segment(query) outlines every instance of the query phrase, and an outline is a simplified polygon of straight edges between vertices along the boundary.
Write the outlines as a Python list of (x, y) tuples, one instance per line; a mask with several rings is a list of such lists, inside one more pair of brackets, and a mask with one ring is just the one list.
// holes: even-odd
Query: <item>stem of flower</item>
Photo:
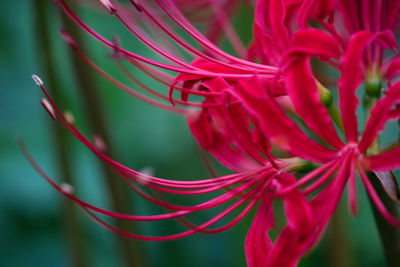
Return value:
[[(400, 259), (400, 229), (393, 226), (385, 220), (370, 199), (370, 201), (378, 231), (383, 247), (387, 263), (389, 267), (394, 267), (399, 265)], [(390, 213), (395, 217), (399, 218), (399, 212), (397, 207), (395, 203), (388, 197), (386, 193), (383, 189), (376, 175), (372, 172), (368, 172), (368, 176), (382, 202)]]
[[(48, 16), (49, 12), (49, 2), (45, 1), (34, 1), (34, 25), (35, 29), (32, 31), (37, 33), (38, 47), (38, 51), (41, 61), (43, 70), (52, 95), (62, 104), (64, 98), (59, 89), (62, 87), (56, 73), (56, 67), (53, 59), (54, 53), (53, 48), (48, 30), (48, 25), (52, 25)], [(77, 208), (72, 202), (63, 197), (63, 213), (64, 225), (66, 233), (65, 237), (69, 246), (72, 260), (71, 265), (78, 267), (90, 266), (87, 258), (85, 245), (82, 238), (83, 230), (79, 222), (78, 217)], [(67, 140), (68, 133), (61, 127), (57, 124), (51, 122), (50, 126), (53, 133), (55, 148), (53, 152), (56, 158), (59, 171), (62, 180), (69, 185), (73, 185), (71, 170), (71, 164), (69, 155), (70, 149)]]
[(330, 115), (332, 119), (338, 128), (344, 133), (344, 128), (340, 113), (336, 106), (332, 104), (327, 108), (328, 112)]
[[(103, 114), (103, 110), (101, 106), (100, 96), (96, 88), (98, 87), (95, 83), (93, 76), (88, 67), (75, 53), (71, 53), (73, 67), (82, 95), (91, 129), (107, 147), (108, 155), (113, 155), (111, 147), (110, 140)], [(129, 214), (133, 212), (133, 206), (130, 200), (129, 194), (124, 182), (118, 178), (109, 166), (102, 164), (103, 172), (106, 180), (113, 209), (118, 212)], [(139, 246), (138, 241), (121, 236), (117, 236), (119, 245), (122, 251), (125, 266), (145, 266), (143, 254)], [(86, 54), (87, 50), (81, 37), (80, 29), (62, 12), (62, 19), (66, 30), (80, 46), (81, 50)], [(115, 220), (116, 227), (129, 232), (134, 231), (134, 227), (133, 222), (122, 220)]]
[(333, 96), (330, 90), (323, 86), (320, 82), (316, 81), (321, 102), (324, 104), (327, 109), (327, 110), (333, 121), (340, 130), (344, 133), (344, 129), (343, 124), (340, 113), (336, 106), (334, 105)]
[(348, 267), (353, 266), (351, 256), (351, 251), (349, 247), (349, 236), (347, 231), (345, 218), (344, 216), (345, 212), (343, 203), (340, 203), (337, 208), (331, 220), (329, 227), (327, 236), (328, 248), (328, 254), (330, 266), (335, 266)]

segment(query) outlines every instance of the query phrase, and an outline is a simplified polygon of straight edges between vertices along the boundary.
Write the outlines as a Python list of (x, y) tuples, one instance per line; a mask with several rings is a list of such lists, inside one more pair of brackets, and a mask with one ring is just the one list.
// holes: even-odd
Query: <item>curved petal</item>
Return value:
[(316, 82), (314, 76), (312, 75), (308, 58), (304, 57), (304, 59), (294, 61), (287, 69), (285, 73), (285, 80), (287, 88), (287, 91), (291, 99), (296, 111), (304, 121), (310, 128), (312, 130), (336, 149), (341, 149), (344, 145), (338, 136), (326, 108), (320, 100), (320, 98)]
[(348, 142), (357, 142), (358, 130), (358, 124), (356, 114), (357, 106), (359, 102), (356, 95), (356, 91), (361, 81), (362, 76), (361, 63), (363, 59), (363, 53), (367, 45), (371, 42), (375, 40), (381, 45), (387, 47), (393, 47), (393, 35), (386, 31), (375, 34), (367, 31), (361, 31), (354, 34), (351, 38), (344, 56), (341, 62), (341, 77), (338, 84), (340, 100), (339, 106), (342, 114), (342, 118), (346, 137)]
[(375, 171), (383, 171), (392, 170), (400, 167), (400, 147), (397, 147), (393, 149), (375, 156), (367, 157), (366, 160), (368, 163), (366, 167), (370, 170)]
[(340, 98), (339, 106), (341, 111), (343, 124), (346, 137), (348, 142), (357, 142), (358, 130), (358, 123), (356, 115), (356, 111), (359, 101), (356, 95), (356, 91), (361, 81), (361, 62), (363, 53), (366, 46), (370, 41), (372, 33), (365, 31), (356, 33), (352, 36), (344, 56), (341, 62), (341, 76), (338, 83), (339, 94)]
[(244, 246), (246, 255), (246, 260), (249, 267), (263, 267), (268, 254), (272, 246), (272, 243), (268, 235), (268, 231), (274, 226), (274, 219), (272, 205), (272, 197), (266, 197), (262, 202), (256, 215), (254, 218), (251, 226), (246, 237)]
[[(293, 190), (291, 193), (284, 196), (285, 213), (288, 226), (294, 230), (294, 232), (299, 233), (304, 232), (304, 230), (308, 228), (312, 222), (313, 215), (311, 210), (310, 203), (308, 202), (304, 193), (298, 190)], [(281, 185), (285, 187), (289, 186), (295, 183), (296, 181), (293, 175), (289, 174), (281, 174), (278, 179)]]
[(231, 139), (226, 137), (213, 127), (209, 120), (207, 113), (204, 111), (191, 113), (187, 117), (187, 121), (189, 128), (201, 147), (211, 153), (223, 165), (232, 170), (240, 172), (246, 170), (251, 170), (259, 168), (261, 166), (244, 156), (243, 152), (231, 146)]
[(318, 162), (324, 162), (336, 157), (336, 152), (320, 145), (305, 135), (283, 112), (272, 98), (266, 94), (262, 95), (254, 95), (250, 92), (262, 92), (261, 88), (255, 91), (254, 87), (260, 87), (260, 83), (256, 75), (252, 81), (240, 81), (238, 87), (230, 92), (241, 101), (245, 107), (259, 122), (262, 131), (268, 138), (270, 140), (278, 146), (292, 153), (293, 155), (301, 157), (307, 160)]
[(392, 79), (400, 74), (400, 58), (395, 58), (397, 59), (392, 60), (389, 65), (388, 65), (386, 70), (385, 71), (385, 76), (388, 80), (390, 83)]
[(310, 0), (306, 1), (303, 1), (303, 2), (299, 11), (298, 17), (297, 20), (297, 24), (299, 28), (303, 28), (307, 26), (308, 21), (313, 18), (314, 19), (323, 19), (327, 16), (331, 14), (333, 12), (333, 8), (336, 3), (337, 0)]
[(301, 56), (300, 60), (304, 56), (318, 56), (322, 58), (339, 58), (340, 54), (340, 49), (339, 42), (331, 35), (321, 30), (311, 28), (307, 28), (309, 29), (298, 30), (293, 37), (290, 49), (285, 57), (286, 64), (290, 64), (290, 60), (296, 59), (296, 56)]

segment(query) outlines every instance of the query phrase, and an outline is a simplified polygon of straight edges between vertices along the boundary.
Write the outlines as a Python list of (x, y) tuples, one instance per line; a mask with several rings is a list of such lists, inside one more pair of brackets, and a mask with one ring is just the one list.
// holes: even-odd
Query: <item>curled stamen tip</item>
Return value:
[(71, 111), (68, 110), (64, 112), (64, 116), (68, 123), (73, 124), (75, 123), (75, 119), (74, 116)]
[(41, 78), (39, 78), (35, 73), (34, 75), (33, 73), (32, 78), (39, 87), (43, 86), (43, 80), (42, 82)]
[(61, 30), (59, 31), (62, 37), (71, 47), (75, 49), (78, 48), (78, 44), (76, 42), (68, 32), (63, 29), (59, 29)]
[(42, 98), (41, 101), (42, 106), (43, 106), (50, 116), (55, 120), (57, 119), (57, 117), (52, 106), (47, 100), (48, 99)]
[(60, 187), (62, 191), (63, 192), (71, 195), (74, 193), (74, 189), (73, 186), (67, 183), (62, 183), (60, 186)]
[(102, 137), (97, 134), (96, 133), (93, 137), (93, 143), (95, 147), (99, 150), (103, 152), (107, 151), (107, 146)]
[(112, 4), (110, 0), (99, 0), (100, 3), (104, 5), (111, 14), (115, 13), (117, 11), (113, 4)]

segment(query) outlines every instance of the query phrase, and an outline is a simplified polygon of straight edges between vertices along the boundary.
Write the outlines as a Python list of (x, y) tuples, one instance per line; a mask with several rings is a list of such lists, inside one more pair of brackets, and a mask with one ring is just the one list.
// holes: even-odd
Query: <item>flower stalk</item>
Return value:
[[(51, 25), (48, 15), (50, 11), (48, 6), (52, 4), (45, 1), (34, 1), (33, 6), (35, 15), (34, 20), (35, 29), (33, 31), (38, 33), (37, 40), (38, 51), (41, 59), (43, 71), (48, 82), (50, 91), (57, 101), (62, 104), (64, 98), (60, 89), (62, 87), (56, 71), (56, 67), (53, 58), (54, 53), (49, 31), (48, 25)], [(66, 199), (62, 199), (64, 225), (66, 232), (65, 238), (66, 238), (71, 255), (72, 265), (78, 267), (84, 267), (89, 265), (87, 256), (85, 252), (87, 250), (83, 240), (81, 237), (83, 233), (82, 225), (79, 223), (78, 216), (77, 206)], [(70, 159), (70, 147), (68, 144), (68, 135), (63, 128), (50, 122), (50, 126), (53, 134), (55, 148), (53, 152), (55, 156), (59, 170), (60, 176), (64, 183), (73, 186), (74, 182), (72, 178), (72, 163)]]
[[(97, 139), (107, 146), (107, 154), (112, 155), (113, 151), (112, 146), (104, 117), (99, 94), (95, 80), (91, 72), (82, 61), (75, 53), (71, 53), (71, 57), (73, 66), (84, 104), (92, 132), (96, 133)], [(134, 208), (129, 196), (128, 191), (125, 185), (121, 180), (117, 178), (115, 174), (109, 166), (101, 163), (101, 166), (107, 186), (113, 209), (122, 213), (128, 213), (132, 212)], [(125, 266), (145, 266), (143, 254), (136, 240), (127, 238), (122, 236), (116, 236), (119, 246), (122, 251), (123, 260)], [(64, 26), (69, 33), (80, 45), (80, 49), (85, 50), (85, 45), (81, 37), (81, 33), (75, 24), (70, 21), (63, 12), (60, 12)], [(116, 220), (115, 223), (116, 226), (127, 231), (131, 231), (135, 228), (132, 222), (121, 220)]]

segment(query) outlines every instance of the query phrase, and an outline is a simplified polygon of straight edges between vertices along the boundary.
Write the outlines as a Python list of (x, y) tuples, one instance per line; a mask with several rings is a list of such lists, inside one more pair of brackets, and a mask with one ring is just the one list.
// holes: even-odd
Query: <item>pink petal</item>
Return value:
[(390, 64), (387, 68), (385, 72), (385, 76), (388, 80), (389, 82), (395, 77), (400, 74), (400, 58), (398, 58), (390, 62)]
[[(287, 222), (289, 227), (293, 229), (297, 233), (301, 233), (305, 231), (311, 225), (312, 221), (312, 211), (309, 203), (306, 198), (304, 194), (298, 190), (293, 190), (291, 193), (284, 196), (285, 213)], [(283, 187), (287, 187), (296, 182), (295, 178), (289, 174), (284, 174), (279, 176), (280, 183)]]
[(203, 149), (207, 150), (209, 152), (223, 165), (232, 170), (239, 172), (247, 170), (251, 170), (259, 168), (261, 166), (244, 156), (242, 151), (234, 148), (231, 144), (231, 138), (228, 138), (216, 129), (210, 122), (210, 118), (203, 110), (202, 112), (192, 113), (187, 116), (187, 122), (190, 130)]
[(366, 167), (370, 170), (375, 171), (383, 171), (392, 170), (400, 167), (400, 147), (397, 147), (393, 149), (375, 156), (367, 157), (366, 159), (368, 163)]
[(340, 100), (339, 106), (342, 114), (342, 118), (345, 132), (348, 142), (357, 142), (358, 130), (358, 123), (356, 115), (356, 111), (359, 101), (356, 95), (356, 91), (361, 81), (361, 62), (363, 58), (362, 56), (367, 44), (371, 41), (372, 33), (365, 31), (354, 34), (351, 39), (341, 63), (341, 77), (339, 80), (338, 84)]
[(187, 121), (189, 128), (199, 144), (204, 150), (208, 150), (211, 149), (214, 144), (214, 133), (212, 128), (208, 120), (207, 115), (204, 111), (194, 111), (196, 112), (192, 112), (187, 115)]
[(340, 55), (340, 49), (338, 41), (332, 36), (327, 33), (317, 29), (308, 28), (308, 29), (301, 30), (297, 31), (293, 38), (290, 49), (285, 57), (286, 63), (284, 64), (290, 64), (290, 59), (296, 58), (297, 55), (301, 57), (309, 55), (322, 57), (323, 58), (338, 58)]
[(243, 81), (239, 82), (240, 86), (235, 90), (231, 90), (231, 93), (238, 98), (249, 112), (253, 116), (257, 119), (262, 130), (266, 137), (279, 147), (289, 151), (294, 155), (298, 156), (311, 161), (322, 162), (328, 161), (336, 156), (336, 152), (328, 149), (315, 142), (308, 137), (289, 119), (277, 105), (270, 96), (266, 95), (262, 97), (256, 95), (252, 95), (251, 92), (258, 91), (262, 91), (261, 89), (255, 90), (254, 87), (259, 87), (260, 85), (258, 78), (256, 77), (250, 81)]
[(262, 202), (249, 230), (245, 240), (245, 249), (247, 265), (250, 267), (260, 267), (264, 266), (265, 261), (270, 250), (272, 245), (271, 241), (268, 235), (268, 231), (273, 227), (274, 223), (274, 219), (272, 205), (272, 198), (266, 197)]
[(297, 24), (299, 28), (304, 28), (308, 25), (307, 24), (310, 19), (323, 19), (327, 16), (331, 14), (333, 11), (334, 5), (336, 4), (337, 0), (310, 0), (306, 1), (303, 1), (303, 2), (299, 11), (299, 12), (297, 20)]
[(314, 77), (311, 73), (309, 58), (304, 57), (303, 60), (296, 60), (288, 67), (285, 73), (285, 79), (288, 93), (294, 105), (296, 111), (304, 121), (310, 128), (312, 130), (336, 149), (341, 149), (344, 145), (338, 136), (326, 108), (320, 100), (320, 98), (316, 82)]

